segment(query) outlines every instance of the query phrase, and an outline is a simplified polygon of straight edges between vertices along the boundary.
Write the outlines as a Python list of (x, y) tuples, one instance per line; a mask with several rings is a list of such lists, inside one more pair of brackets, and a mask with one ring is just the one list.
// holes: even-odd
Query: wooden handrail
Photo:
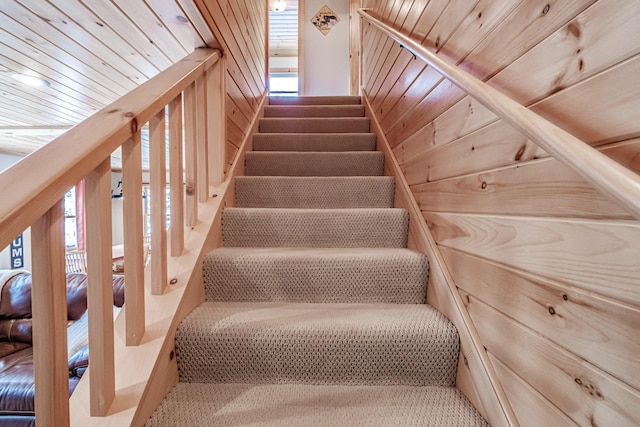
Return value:
[(626, 168), (574, 136), (548, 121), (482, 81), (439, 57), (421, 44), (372, 16), (366, 9), (359, 9), (359, 13), (365, 20), (402, 45), (417, 57), (421, 59), (501, 118), (522, 133), (547, 152), (567, 166), (596, 188), (617, 201), (640, 220), (640, 175)]
[(5, 247), (21, 232), (31, 225), (59, 200), (63, 198), (66, 191), (86, 176), (125, 141), (132, 137), (134, 133), (203, 73), (221, 58), (220, 51), (212, 49), (198, 49), (166, 70), (76, 126), (0, 174), (1, 202), (0, 207), (0, 247)]
[[(124, 186), (128, 195), (124, 200), (124, 242), (126, 314), (126, 345), (140, 346), (145, 330), (145, 280), (155, 295), (163, 295), (168, 284), (165, 194), (166, 186), (166, 147), (165, 114), (169, 108), (172, 175), (175, 181), (170, 200), (182, 211), (183, 175), (179, 167), (183, 162), (181, 150), (183, 125), (187, 135), (202, 135), (197, 141), (186, 141), (187, 151), (194, 152), (196, 143), (213, 154), (210, 158), (204, 157), (196, 165), (187, 160), (187, 178), (194, 176), (199, 167), (207, 178), (209, 167), (218, 172), (218, 179), (224, 176), (222, 166), (225, 162), (224, 139), (219, 122), (224, 122), (225, 118), (223, 85), (220, 81), (226, 77), (226, 65), (219, 50), (199, 49), (0, 174), (0, 186), (3, 203), (0, 207), (0, 246), (6, 246), (16, 235), (33, 225), (32, 243), (34, 321), (34, 344), (36, 411), (37, 425), (45, 425), (54, 419), (57, 425), (69, 425), (67, 346), (66, 341), (67, 316), (65, 290), (62, 200), (67, 190), (85, 178), (88, 312), (89, 316), (88, 339), (92, 354), (89, 382), (90, 415), (102, 417), (108, 415), (116, 396), (115, 375), (119, 367), (115, 365), (113, 311), (111, 188), (111, 153), (122, 146)], [(151, 241), (153, 267), (149, 280), (144, 275), (143, 238), (141, 201), (142, 190), (141, 127), (149, 122), (150, 168), (152, 195), (151, 219), (153, 236)], [(172, 218), (172, 257), (183, 257), (185, 241), (183, 215)], [(210, 120), (197, 122), (182, 114), (183, 93), (191, 94), (189, 114), (195, 112)], [(209, 182), (201, 179), (187, 184), (203, 194), (200, 201), (207, 202)], [(191, 208), (189, 220), (198, 223), (197, 210)]]

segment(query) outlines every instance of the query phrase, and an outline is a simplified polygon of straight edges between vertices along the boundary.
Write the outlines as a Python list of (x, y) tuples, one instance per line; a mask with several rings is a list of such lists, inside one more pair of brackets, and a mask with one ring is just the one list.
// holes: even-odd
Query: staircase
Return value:
[(146, 426), (208, 426), (253, 425), (286, 426), (399, 426), (403, 425), (482, 426), (487, 424), (454, 385), (460, 340), (452, 323), (426, 303), (428, 263), (424, 255), (407, 249), (408, 212), (393, 207), (394, 178), (383, 176), (383, 153), (374, 151), (376, 142), (358, 97), (271, 98), (253, 141), (253, 151), (246, 153), (246, 176), (236, 178), (236, 207), (223, 210), (223, 247), (211, 252), (203, 261), (206, 301), (183, 320), (175, 336), (180, 381), (148, 421)]

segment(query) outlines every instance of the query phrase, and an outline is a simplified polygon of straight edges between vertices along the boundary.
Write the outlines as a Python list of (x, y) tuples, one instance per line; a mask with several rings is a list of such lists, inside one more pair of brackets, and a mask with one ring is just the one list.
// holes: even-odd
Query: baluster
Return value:
[(225, 113), (226, 91), (226, 57), (223, 57), (205, 72), (207, 97), (206, 108), (208, 149), (209, 179), (211, 183), (221, 183), (224, 179), (224, 169), (226, 162), (225, 148), (226, 146), (226, 117)]
[(166, 139), (165, 110), (164, 108), (149, 120), (149, 134), (150, 185), (151, 195), (151, 292), (154, 295), (162, 295), (167, 285), (167, 269), (166, 214)]
[(185, 183), (186, 227), (194, 227), (198, 221), (197, 176), (197, 154), (196, 150), (197, 140), (196, 131), (197, 125), (196, 108), (195, 83), (193, 83), (184, 90), (185, 148)]
[(195, 82), (196, 108), (197, 125), (196, 128), (196, 145), (197, 159), (198, 201), (205, 203), (208, 199), (208, 172), (207, 162), (208, 158), (206, 109), (206, 81), (203, 76), (199, 76)]
[(69, 426), (68, 375), (68, 361), (66, 328), (67, 324), (66, 279), (64, 256), (64, 215), (63, 200), (57, 203), (31, 226), (32, 252), (32, 303), (33, 339), (36, 425), (41, 426), (51, 425), (46, 420), (56, 420), (56, 425)]
[(106, 416), (115, 396), (114, 339), (113, 316), (112, 230), (111, 175), (110, 158), (108, 156), (96, 169), (86, 176), (85, 197), (87, 219), (86, 224), (87, 268), (88, 293), (89, 343), (91, 358), (90, 383), (90, 411), (92, 416)]
[(184, 204), (183, 169), (182, 142), (182, 94), (179, 94), (169, 105), (169, 133), (170, 155), (170, 189), (171, 203), (170, 207), (171, 217), (171, 223), (170, 227), (171, 237), (171, 256), (176, 257), (182, 254), (184, 247)]
[(123, 215), (125, 275), (125, 289), (126, 345), (138, 345), (141, 341), (145, 331), (144, 271), (143, 238), (142, 185), (142, 170), (141, 133), (139, 129), (122, 146), (123, 182)]

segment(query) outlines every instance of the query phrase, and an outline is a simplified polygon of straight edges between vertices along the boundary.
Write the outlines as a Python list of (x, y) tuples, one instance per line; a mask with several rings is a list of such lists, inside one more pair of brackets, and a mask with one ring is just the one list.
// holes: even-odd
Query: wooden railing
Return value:
[(114, 351), (113, 302), (112, 288), (111, 153), (122, 146), (123, 180), (126, 345), (137, 346), (145, 335), (145, 284), (143, 246), (141, 127), (149, 122), (149, 144), (151, 200), (151, 269), (147, 272), (152, 295), (163, 295), (168, 284), (167, 267), (167, 236), (165, 210), (166, 172), (166, 118), (168, 113), (169, 162), (171, 198), (170, 256), (178, 257), (183, 254), (185, 242), (184, 229), (198, 224), (198, 203), (207, 201), (210, 183), (222, 181), (224, 177), (225, 111), (225, 61), (218, 50), (198, 49), (193, 53), (0, 174), (1, 201), (0, 206), (0, 247), (4, 247), (29, 226), (32, 231), (33, 314), (36, 422), (40, 425), (69, 425), (68, 370), (66, 335), (67, 325), (63, 196), (68, 190), (82, 179), (86, 179), (86, 242), (88, 283), (89, 345), (91, 350), (90, 385), (90, 416), (106, 416), (116, 395)]
[(517, 129), (548, 153), (570, 168), (593, 186), (617, 201), (640, 220), (640, 176), (616, 162), (584, 142), (538, 115), (487, 84), (441, 58), (416, 41), (375, 18), (364, 9), (360, 9), (359, 13), (365, 20), (402, 45), (417, 57), (424, 61), (468, 94), (477, 100), (507, 123)]

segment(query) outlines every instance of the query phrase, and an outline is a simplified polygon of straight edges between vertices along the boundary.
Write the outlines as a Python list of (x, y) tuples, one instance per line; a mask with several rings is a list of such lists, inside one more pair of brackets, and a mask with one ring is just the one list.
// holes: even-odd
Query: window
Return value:
[(271, 95), (288, 96), (298, 96), (298, 75), (295, 73), (274, 73), (269, 76), (269, 90)]
[[(144, 232), (145, 240), (148, 241), (151, 235), (151, 196), (150, 187), (146, 184), (143, 188), (143, 210), (144, 228)], [(166, 201), (166, 228), (168, 229), (170, 225), (170, 190), (168, 186), (165, 193)]]
[(65, 195), (64, 200), (64, 211), (65, 219), (64, 223), (65, 243), (66, 250), (78, 249), (78, 235), (76, 209), (76, 187), (72, 187)]

